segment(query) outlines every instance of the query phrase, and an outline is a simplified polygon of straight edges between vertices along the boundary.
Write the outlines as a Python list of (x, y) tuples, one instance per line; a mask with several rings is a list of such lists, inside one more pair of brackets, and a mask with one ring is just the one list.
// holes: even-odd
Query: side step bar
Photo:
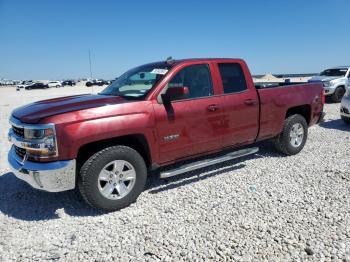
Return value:
[(160, 178), (167, 178), (198, 169), (209, 166), (224, 162), (230, 160), (249, 155), (253, 154), (259, 151), (259, 148), (255, 147), (251, 148), (249, 148), (236, 151), (228, 153), (228, 154), (215, 158), (207, 159), (199, 161), (192, 163), (186, 164), (177, 168), (171, 170), (167, 170), (160, 173)]

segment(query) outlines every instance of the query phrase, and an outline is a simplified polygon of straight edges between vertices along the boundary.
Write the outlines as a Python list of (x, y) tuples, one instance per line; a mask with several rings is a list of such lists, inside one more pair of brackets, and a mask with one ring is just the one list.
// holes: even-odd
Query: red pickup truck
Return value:
[[(13, 144), (8, 156), (9, 164), (15, 175), (35, 188), (51, 192), (69, 190), (78, 186), (83, 197), (93, 207), (108, 211), (117, 210), (126, 206), (135, 201), (144, 188), (148, 171), (160, 168), (160, 176), (165, 178), (231, 159), (255, 153), (258, 149), (243, 147), (262, 140), (272, 139), (280, 152), (287, 155), (296, 154), (302, 150), (307, 139), (308, 127), (321, 121), (323, 117), (324, 95), (321, 83), (299, 84), (255, 85), (245, 62), (239, 59), (198, 59), (170, 60), (152, 63), (140, 66), (128, 71), (97, 95), (90, 94), (65, 97), (36, 102), (14, 110), (10, 118), (9, 141)], [(187, 165), (170, 165), (187, 159)]]

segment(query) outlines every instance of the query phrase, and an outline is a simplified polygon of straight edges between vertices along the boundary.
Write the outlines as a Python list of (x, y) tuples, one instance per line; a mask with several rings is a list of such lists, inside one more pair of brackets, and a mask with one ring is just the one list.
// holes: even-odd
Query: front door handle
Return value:
[(209, 105), (207, 109), (209, 110), (207, 111), (213, 112), (217, 111), (219, 108), (219, 106), (217, 105)]
[(245, 104), (251, 106), (251, 105), (255, 105), (256, 103), (256, 101), (252, 99), (248, 99), (244, 101)]

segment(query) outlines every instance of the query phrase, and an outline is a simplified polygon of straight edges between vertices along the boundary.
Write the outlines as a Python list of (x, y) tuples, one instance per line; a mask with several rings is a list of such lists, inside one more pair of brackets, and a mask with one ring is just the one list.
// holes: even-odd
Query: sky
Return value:
[(278, 73), (311, 73), (318, 72), (327, 67), (350, 64), (350, 0), (264, 0), (227, 1), (223, 0), (210, 1), (202, 0), (151, 1), (63, 0), (58, 1), (40, 0), (21, 1), (13, 0), (0, 0), (0, 78), (13, 79), (61, 79), (90, 77), (89, 50), (91, 50), (92, 72), (93, 78), (113, 79), (130, 68), (150, 62), (163, 60), (170, 56), (176, 59), (185, 58), (218, 57), (244, 58), (253, 74)]

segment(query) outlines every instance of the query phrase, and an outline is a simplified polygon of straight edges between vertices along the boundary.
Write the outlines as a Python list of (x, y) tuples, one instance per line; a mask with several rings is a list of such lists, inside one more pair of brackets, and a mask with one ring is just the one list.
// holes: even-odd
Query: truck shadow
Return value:
[(343, 131), (350, 131), (350, 125), (345, 123), (344, 122), (342, 119), (335, 119), (333, 120), (325, 121), (319, 124), (322, 127), (327, 129), (331, 129)]
[(246, 165), (242, 163), (239, 164), (235, 163), (231, 163), (227, 162), (226, 164), (220, 164), (226, 166), (221, 168), (218, 172), (216, 169), (220, 168), (217, 164), (209, 168), (206, 168), (205, 174), (201, 175), (204, 169), (200, 169), (195, 171), (189, 172), (186, 174), (180, 175), (170, 178), (161, 180), (159, 177), (159, 172), (155, 172), (150, 178), (146, 187), (146, 190), (149, 190), (148, 193), (153, 194), (157, 194), (157, 193), (181, 187), (198, 182), (199, 181), (225, 173), (238, 170), (245, 167)]
[(22, 220), (29, 221), (34, 221), (56, 219), (67, 214), (73, 216), (95, 216), (103, 213), (95, 210), (89, 207), (78, 194), (77, 190), (73, 190), (59, 193), (50, 193), (38, 190), (32, 188), (24, 182), (18, 179), (11, 173), (7, 173), (0, 176), (0, 213)]
[(260, 149), (256, 154), (250, 155), (218, 164), (204, 168), (196, 170), (176, 176), (165, 179), (160, 179), (160, 171), (156, 171), (151, 174), (149, 178), (146, 186), (146, 190), (151, 194), (156, 194), (165, 191), (195, 183), (202, 180), (232, 171), (236, 171), (245, 167), (244, 162), (250, 160), (259, 158), (270, 157), (284, 157), (284, 156), (276, 152), (274, 148), (270, 142), (261, 142), (256, 144)]
[[(33, 189), (24, 182), (18, 179), (12, 173), (6, 173), (0, 176), (0, 213), (20, 220), (29, 221), (37, 221), (54, 219), (58, 219), (65, 216), (98, 216), (104, 214), (104, 212), (96, 210), (86, 204), (78, 192), (78, 190), (74, 190), (58, 193), (50, 193)], [(156, 194), (165, 191), (180, 187), (187, 186), (202, 180), (232, 171), (236, 171), (245, 167), (244, 161), (256, 158), (273, 157), (283, 157), (278, 153), (276, 153), (270, 143), (264, 142), (257, 145), (262, 148), (257, 154), (244, 157), (208, 167), (204, 169), (200, 169), (181, 175), (166, 179), (159, 179), (159, 172), (154, 172), (148, 179), (144, 193)]]

